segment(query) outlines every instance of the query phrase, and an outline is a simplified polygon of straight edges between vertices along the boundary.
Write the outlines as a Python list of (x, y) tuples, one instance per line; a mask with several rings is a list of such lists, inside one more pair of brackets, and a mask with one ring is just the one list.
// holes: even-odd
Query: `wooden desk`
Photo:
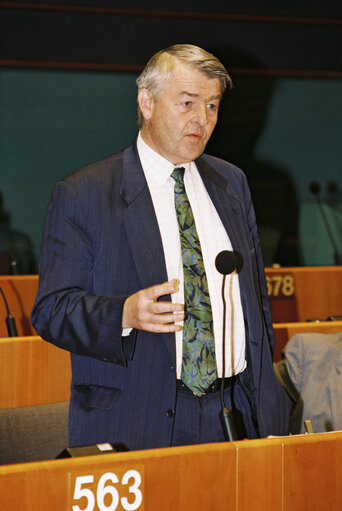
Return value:
[(38, 336), (7, 338), (0, 339), (0, 359), (1, 363), (0, 380), (0, 408), (7, 408), (49, 403), (69, 400), (70, 396), (71, 368), (69, 352), (60, 349), (51, 344), (44, 341)]
[[(0, 467), (0, 498), (2, 511), (24, 511), (99, 510), (180, 511), (288, 511), (319, 510), (340, 511), (342, 507), (342, 433), (326, 433), (324, 434), (191, 446), (101, 455), (5, 466)], [(95, 505), (87, 507), (87, 498), (93, 499)], [(117, 506), (113, 502), (110, 490), (118, 499)]]
[(342, 314), (342, 266), (327, 266), (323, 267), (314, 267), (282, 268), (278, 269), (270, 268), (265, 269), (266, 276), (271, 303), (272, 319), (274, 323), (297, 322), (304, 322), (310, 319), (315, 319), (326, 320), (329, 316)]

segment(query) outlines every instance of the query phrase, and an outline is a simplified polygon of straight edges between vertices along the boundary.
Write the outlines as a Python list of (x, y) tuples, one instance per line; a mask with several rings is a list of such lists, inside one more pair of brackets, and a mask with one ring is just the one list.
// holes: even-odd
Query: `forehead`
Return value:
[(202, 97), (221, 97), (221, 83), (219, 78), (213, 78), (191, 66), (181, 63), (177, 63), (170, 78), (166, 83), (164, 90), (168, 95), (176, 96), (181, 94), (188, 93)]

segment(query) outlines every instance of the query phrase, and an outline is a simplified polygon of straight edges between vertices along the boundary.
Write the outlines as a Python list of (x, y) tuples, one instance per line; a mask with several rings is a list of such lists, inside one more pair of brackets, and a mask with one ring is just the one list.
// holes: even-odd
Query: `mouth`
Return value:
[(203, 139), (204, 138), (203, 134), (194, 132), (195, 133), (190, 133), (186, 136), (188, 137), (192, 140), (197, 141), (199, 141)]

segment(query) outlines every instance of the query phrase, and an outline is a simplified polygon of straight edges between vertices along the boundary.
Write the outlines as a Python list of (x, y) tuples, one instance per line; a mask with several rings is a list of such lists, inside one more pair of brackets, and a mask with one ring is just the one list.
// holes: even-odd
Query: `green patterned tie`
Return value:
[(212, 313), (207, 280), (205, 272), (201, 248), (191, 207), (186, 193), (183, 178), (185, 168), (175, 168), (171, 175), (175, 182), (175, 201), (181, 244), (184, 278), (184, 292), (186, 317), (184, 321), (183, 334), (182, 380), (196, 395), (201, 396), (217, 377)]

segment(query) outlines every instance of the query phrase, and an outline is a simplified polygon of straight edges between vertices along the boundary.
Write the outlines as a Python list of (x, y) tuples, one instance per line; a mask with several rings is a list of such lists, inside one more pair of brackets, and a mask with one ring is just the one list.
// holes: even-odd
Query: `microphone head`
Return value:
[(224, 250), (219, 253), (216, 257), (215, 261), (215, 265), (218, 272), (224, 275), (227, 275), (233, 272), (237, 267), (237, 258), (234, 252), (232, 251)]
[(339, 185), (337, 181), (329, 181), (327, 185), (328, 192), (332, 194), (335, 194), (339, 192)]
[(311, 193), (315, 195), (319, 194), (321, 190), (321, 185), (316, 181), (314, 181), (309, 184), (309, 189)]

